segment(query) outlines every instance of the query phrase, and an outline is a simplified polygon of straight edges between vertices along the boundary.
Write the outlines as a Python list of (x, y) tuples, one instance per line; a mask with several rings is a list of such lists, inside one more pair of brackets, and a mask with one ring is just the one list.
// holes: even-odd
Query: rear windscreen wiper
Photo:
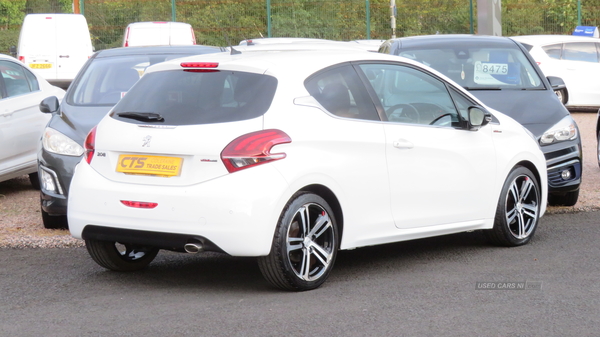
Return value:
[(161, 115), (157, 113), (147, 112), (123, 112), (121, 113), (117, 113), (117, 116), (125, 118), (129, 118), (141, 121), (155, 121), (160, 122), (164, 121), (164, 119)]
[(464, 86), (463, 88), (467, 90), (502, 90), (502, 88), (498, 87), (470, 87)]

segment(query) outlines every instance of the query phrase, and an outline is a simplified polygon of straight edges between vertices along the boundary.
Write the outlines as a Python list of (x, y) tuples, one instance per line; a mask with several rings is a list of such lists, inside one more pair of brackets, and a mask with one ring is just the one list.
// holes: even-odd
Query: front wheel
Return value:
[(324, 283), (333, 268), (338, 249), (338, 227), (332, 210), (324, 199), (312, 193), (303, 192), (296, 195), (285, 207), (280, 217), (275, 233), (270, 254), (258, 259), (259, 267), (266, 280), (274, 286), (285, 290), (302, 291), (315, 289)]
[(130, 244), (121, 244), (116, 242), (93, 240), (85, 240), (87, 250), (94, 261), (101, 266), (107, 269), (115, 271), (134, 271), (142, 269), (152, 262), (158, 253), (159, 249), (152, 247), (148, 247)]
[(518, 246), (523, 245), (529, 242), (533, 236), (539, 220), (540, 206), (540, 192), (539, 184), (536, 178), (530, 170), (521, 166), (516, 166), (508, 176), (504, 184), (498, 203), (495, 218), (494, 225), (492, 229), (485, 231), (488, 238), (492, 243), (503, 246)]

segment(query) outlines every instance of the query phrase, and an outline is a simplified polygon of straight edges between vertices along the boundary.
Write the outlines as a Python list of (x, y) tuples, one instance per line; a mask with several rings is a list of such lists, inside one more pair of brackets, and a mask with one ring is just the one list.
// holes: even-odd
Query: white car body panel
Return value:
[[(501, 124), (490, 123), (477, 131), (472, 131), (351, 119), (334, 116), (320, 107), (303, 86), (304, 79), (317, 70), (346, 61), (363, 60), (365, 53), (341, 51), (324, 54), (305, 63), (305, 53), (296, 53), (296, 57), (279, 60), (277, 52), (242, 56), (215, 54), (162, 63), (148, 69), (147, 73), (181, 68), (180, 63), (194, 60), (218, 62), (220, 69), (268, 74), (279, 80), (275, 99), (263, 117), (239, 122), (190, 126), (152, 130), (106, 117), (98, 125), (95, 152), (91, 165), (84, 160), (78, 165), (71, 186), (68, 209), (69, 229), (74, 237), (81, 238), (86, 225), (203, 236), (232, 256), (263, 256), (269, 253), (278, 219), (289, 200), (297, 191), (314, 186), (329, 190), (335, 197), (343, 213), (343, 231), (340, 248), (345, 249), (492, 227), (500, 192), (510, 170), (524, 160), (540, 174), (540, 217), (546, 210), (547, 184), (545, 159), (536, 142), (521, 125), (510, 118), (490, 109)], [(281, 129), (292, 139), (291, 143), (274, 146), (270, 153), (286, 153), (286, 158), (232, 173), (226, 171), (219, 156), (204, 178), (198, 179), (183, 171), (204, 170), (201, 165), (186, 163), (210, 154), (215, 158), (229, 142), (239, 135), (258, 129)], [(186, 153), (181, 177), (173, 178), (133, 176), (115, 172), (117, 154), (144, 152), (165, 155)], [(442, 153), (449, 148), (432, 149), (429, 140), (437, 136), (437, 130), (448, 134), (448, 145), (463, 147), (452, 151), (453, 158)], [(147, 134), (156, 135), (164, 131), (172, 133), (171, 142), (153, 142), (149, 150), (143, 148), (142, 141)], [(121, 205), (120, 200), (154, 202), (159, 204), (155, 209), (138, 209)], [(414, 141), (415, 148), (404, 150), (393, 148), (394, 143), (408, 128), (407, 137)], [(383, 54), (368, 54), (375, 61), (401, 62), (419, 67), (418, 63)], [(451, 179), (456, 177), (438, 196), (426, 200), (427, 195), (439, 189), (445, 178)], [(427, 161), (412, 168), (403, 168), (402, 162)], [(416, 188), (422, 189), (414, 198), (404, 195)], [(405, 169), (402, 175), (392, 177), (397, 169)], [(443, 207), (439, 202), (446, 199), (451, 207)], [(455, 88), (465, 95), (475, 99), (461, 88)], [(208, 144), (199, 150), (192, 144)], [(473, 177), (474, 171), (485, 172)], [(302, 67), (289, 67), (300, 62)], [(427, 218), (418, 217), (428, 211)], [(442, 174), (434, 179), (430, 174)], [(389, 156), (397, 156), (392, 162)]]
[(568, 35), (542, 35), (540, 36), (520, 36), (512, 37), (515, 41), (526, 43), (533, 46), (529, 52), (534, 59), (538, 64), (545, 76), (556, 76), (562, 78), (566, 85), (569, 95), (568, 101), (565, 105), (568, 107), (600, 107), (600, 82), (596, 80), (600, 75), (600, 62), (589, 62), (558, 59), (551, 58), (542, 48), (545, 46), (563, 43), (569, 43), (582, 42), (596, 45), (600, 48), (600, 41), (594, 38)]
[[(0, 182), (23, 175), (37, 172), (37, 152), (40, 146), (40, 140), (44, 129), (51, 115), (40, 112), (39, 105), (42, 100), (49, 96), (57, 96), (60, 100), (64, 95), (64, 90), (51, 85), (36, 72), (32, 71), (38, 82), (40, 90), (30, 92), (0, 99)], [(19, 62), (11, 57), (0, 55), (0, 61), (12, 62), (17, 65), (24, 66)]]

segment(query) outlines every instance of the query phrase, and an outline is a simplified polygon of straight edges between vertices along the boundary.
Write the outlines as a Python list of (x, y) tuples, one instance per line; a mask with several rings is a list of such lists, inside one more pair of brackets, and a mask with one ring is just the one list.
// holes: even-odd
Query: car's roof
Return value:
[(243, 52), (249, 52), (282, 51), (301, 51), (318, 50), (320, 51), (337, 50), (362, 51), (367, 50), (356, 43), (341, 41), (321, 40), (319, 41), (299, 41), (292, 43), (280, 43), (249, 45), (240, 45), (230, 47), (235, 50)]
[(568, 35), (525, 35), (521, 36), (516, 36), (510, 37), (517, 41), (533, 45), (544, 45), (563, 42), (589, 42), (591, 41), (596, 42), (600, 42), (600, 39), (596, 38), (580, 36)]
[(124, 47), (101, 50), (97, 52), (96, 58), (111, 57), (125, 55), (140, 55), (163, 54), (192, 54), (196, 53), (200, 54), (209, 53), (217, 53), (225, 50), (225, 48), (200, 45), (187, 45), (185, 46), (150, 46), (128, 47)]
[(9, 55), (4, 54), (0, 54), (0, 59), (2, 59), (14, 61), (18, 61), (17, 59)]
[(411, 48), (423, 45), (431, 46), (433, 45), (437, 45), (441, 47), (445, 45), (476, 44), (480, 45), (483, 44), (492, 45), (490, 44), (499, 45), (504, 45), (506, 46), (515, 45), (513, 41), (506, 37), (497, 36), (481, 35), (457, 34), (437, 34), (435, 35), (429, 35), (405, 37), (388, 40), (389, 41), (397, 41), (401, 43), (402, 48)]
[(240, 41), (239, 45), (265, 44), (283, 44), (287, 43), (318, 42), (331, 42), (335, 40), (330, 40), (315, 38), (307, 38), (285, 37), (272, 37), (270, 38), (258, 38), (248, 39)]
[(361, 50), (339, 49), (341, 50), (303, 50), (285, 51), (243, 52), (238, 54), (224, 53), (205, 55), (197, 55), (177, 60), (164, 62), (148, 68), (146, 73), (164, 70), (181, 69), (180, 64), (184, 62), (217, 62), (220, 68), (231, 70), (246, 71), (273, 74), (307, 76), (322, 68), (350, 61), (373, 60), (397, 62), (401, 61), (420, 67), (424, 65), (408, 59), (386, 54), (372, 53)]
[(188, 26), (192, 26), (188, 23), (181, 22), (163, 21), (146, 21), (142, 22), (134, 22), (127, 25), (130, 26), (149, 26), (162, 25), (171, 25)]

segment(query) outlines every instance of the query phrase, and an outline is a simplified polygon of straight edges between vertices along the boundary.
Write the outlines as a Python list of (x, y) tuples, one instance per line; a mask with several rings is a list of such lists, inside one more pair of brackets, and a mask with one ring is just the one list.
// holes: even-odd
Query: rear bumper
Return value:
[[(99, 174), (83, 161), (76, 168), (68, 200), (68, 219), (70, 233), (77, 238), (105, 239), (125, 243), (134, 242), (179, 251), (182, 242), (196, 239), (207, 246), (234, 256), (263, 256), (269, 253), (272, 243), (274, 232), (280, 213), (289, 197), (287, 184), (278, 171), (270, 165), (265, 165), (227, 175), (198, 184), (187, 186), (153, 186), (110, 181)], [(124, 205), (121, 200), (151, 202), (159, 204), (153, 209), (132, 208)]]

